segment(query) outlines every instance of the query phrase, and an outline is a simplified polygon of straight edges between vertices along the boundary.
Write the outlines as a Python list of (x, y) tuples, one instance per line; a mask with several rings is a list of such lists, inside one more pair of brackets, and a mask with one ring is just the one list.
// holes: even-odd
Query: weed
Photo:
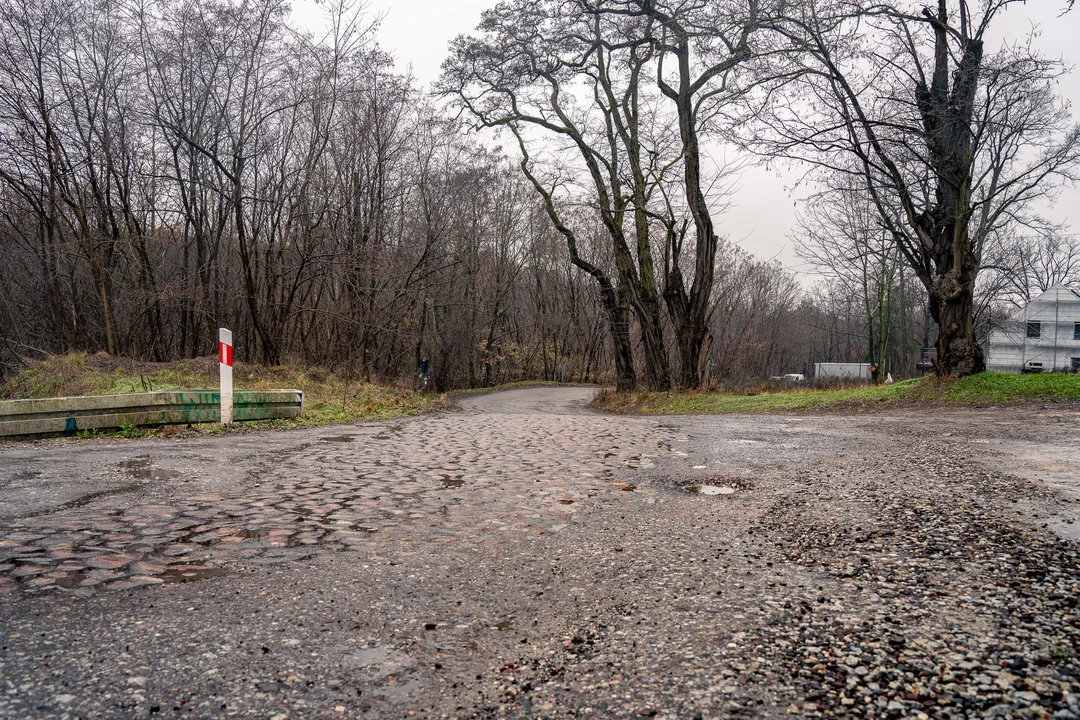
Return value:
[(138, 426), (132, 423), (125, 423), (120, 426), (117, 434), (121, 437), (126, 438), (134, 438), (138, 437), (142, 434)]

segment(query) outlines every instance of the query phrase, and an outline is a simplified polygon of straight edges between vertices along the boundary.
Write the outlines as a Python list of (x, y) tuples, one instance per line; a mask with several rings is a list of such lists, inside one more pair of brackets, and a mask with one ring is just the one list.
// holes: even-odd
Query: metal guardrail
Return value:
[[(188, 391), (171, 391), (109, 395), (0, 401), (0, 437), (59, 435), (69, 436), (85, 430), (118, 428), (127, 425), (136, 426), (220, 422), (220, 393), (212, 390)], [(291, 390), (234, 391), (233, 421), (299, 417), (303, 408), (303, 391)]]

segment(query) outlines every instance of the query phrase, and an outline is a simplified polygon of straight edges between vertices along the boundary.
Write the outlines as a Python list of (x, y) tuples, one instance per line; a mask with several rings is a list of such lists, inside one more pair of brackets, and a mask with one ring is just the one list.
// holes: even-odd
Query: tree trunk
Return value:
[(681, 388), (692, 389), (700, 387), (705, 375), (705, 369), (712, 338), (707, 328), (702, 325), (687, 327), (678, 333), (678, 339), (681, 363), (679, 383)]
[(645, 308), (637, 307), (637, 315), (643, 344), (644, 368), (648, 390), (655, 392), (665, 392), (671, 389), (671, 384), (667, 366), (667, 355), (663, 340), (661, 322), (659, 316), (659, 306), (651, 302), (652, 307)]
[(712, 336), (704, 320), (698, 320), (702, 315), (699, 310), (691, 305), (691, 294), (686, 292), (683, 277), (678, 264), (679, 244), (674, 235), (673, 231), (669, 230), (667, 241), (673, 259), (668, 261), (664, 298), (674, 325), (680, 356), (679, 387), (683, 389), (695, 389), (701, 386), (712, 340)]
[(915, 229), (931, 242), (935, 273), (933, 280), (927, 284), (931, 313), (939, 328), (935, 369), (939, 377), (961, 377), (985, 370), (985, 362), (974, 336), (974, 289), (978, 266), (970, 238), (970, 223), (974, 142), (971, 123), (983, 53), (982, 40), (965, 38), (960, 46), (962, 53), (950, 85), (949, 61), (950, 53), (947, 4), (945, 0), (939, 0), (937, 17), (924, 10), (935, 31), (935, 68), (930, 88), (921, 83), (917, 88), (916, 100), (924, 122), (932, 169), (936, 175), (935, 202), (928, 216), (916, 217)]
[(975, 339), (973, 319), (974, 315), (974, 270), (969, 268), (937, 277), (928, 289), (930, 314), (938, 325), (937, 358), (934, 363), (936, 374), (940, 377), (957, 378), (985, 371), (985, 358)]
[(251, 263), (251, 255), (253, 251), (249, 248), (244, 217), (242, 187), (240, 181), (243, 170), (243, 161), (238, 157), (234, 165), (233, 193), (234, 213), (239, 252), (243, 273), (244, 293), (251, 320), (256, 334), (261, 342), (263, 363), (272, 366), (279, 366), (281, 357), (279, 339), (266, 326), (260, 310), (257, 283)]
[(608, 282), (605, 288), (605, 283), (601, 282), (601, 291), (604, 298), (605, 310), (608, 316), (613, 349), (613, 354), (616, 370), (616, 390), (621, 393), (633, 391), (636, 387), (637, 381), (636, 375), (634, 370), (632, 348), (630, 338), (630, 315), (626, 301), (620, 301), (617, 294)]
[(531, 172), (528, 165), (530, 158), (524, 142), (515, 128), (511, 127), (517, 139), (523, 157), (518, 166), (543, 200), (548, 217), (556, 229), (565, 238), (572, 264), (592, 276), (599, 286), (612, 337), (613, 353), (616, 369), (616, 388), (618, 392), (631, 392), (636, 386), (636, 375), (634, 370), (630, 331), (629, 305), (623, 291), (616, 291), (610, 277), (599, 267), (579, 255), (575, 233), (562, 221), (555, 207), (552, 196)]
[(908, 324), (906, 304), (906, 296), (904, 262), (902, 258), (898, 261), (899, 283), (899, 313), (900, 335), (900, 351), (901, 375), (906, 376), (913, 374), (909, 368), (909, 357), (910, 345), (908, 335)]
[[(702, 385), (708, 348), (711, 344), (708, 323), (718, 241), (702, 185), (700, 148), (694, 94), (696, 90), (690, 76), (690, 47), (688, 35), (678, 23), (670, 22), (678, 38), (673, 48), (678, 61), (679, 85), (677, 91), (665, 85), (660, 88), (676, 105), (683, 155), (683, 185), (695, 232), (694, 278), (687, 293), (680, 270), (678, 253), (674, 253), (669, 264), (666, 294), (677, 297), (678, 313), (672, 312), (682, 358), (680, 385), (686, 389), (697, 389)], [(669, 300), (669, 311), (674, 304)]]

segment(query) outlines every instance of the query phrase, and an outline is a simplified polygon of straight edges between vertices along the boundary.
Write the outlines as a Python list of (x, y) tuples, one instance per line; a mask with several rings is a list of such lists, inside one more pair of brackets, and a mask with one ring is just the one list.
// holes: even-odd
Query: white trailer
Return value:
[(814, 375), (815, 379), (860, 379), (871, 380), (870, 363), (815, 363)]

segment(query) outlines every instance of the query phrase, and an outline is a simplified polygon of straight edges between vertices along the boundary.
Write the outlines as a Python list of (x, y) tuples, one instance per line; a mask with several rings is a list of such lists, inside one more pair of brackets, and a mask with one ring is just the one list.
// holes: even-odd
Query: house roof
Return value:
[(1029, 306), (1042, 302), (1047, 304), (1058, 303), (1063, 301), (1067, 303), (1076, 302), (1080, 303), (1080, 295), (1062, 283), (1055, 283), (1038, 295), (1032, 298), (1025, 304), (1013, 311), (1009, 313), (1009, 317), (1016, 319), (1021, 319), (1026, 316), (1026, 311)]
[(1052, 285), (1037, 297), (1032, 299), (1033, 302), (1055, 290), (1059, 296), (1061, 291), (1065, 292), (1071, 295), (1073, 299), (1080, 301), (1080, 295), (1076, 292), (1062, 283), (1059, 282)]

